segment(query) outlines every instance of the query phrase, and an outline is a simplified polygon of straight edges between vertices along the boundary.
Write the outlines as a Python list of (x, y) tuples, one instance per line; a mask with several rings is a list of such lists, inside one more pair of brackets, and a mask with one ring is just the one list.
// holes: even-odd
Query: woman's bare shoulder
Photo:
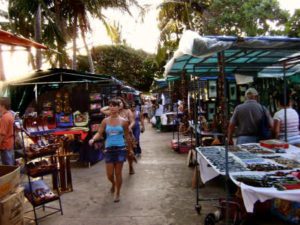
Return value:
[(120, 123), (121, 121), (122, 125), (127, 125), (128, 124), (128, 120), (125, 118), (121, 116), (119, 117), (120, 119)]

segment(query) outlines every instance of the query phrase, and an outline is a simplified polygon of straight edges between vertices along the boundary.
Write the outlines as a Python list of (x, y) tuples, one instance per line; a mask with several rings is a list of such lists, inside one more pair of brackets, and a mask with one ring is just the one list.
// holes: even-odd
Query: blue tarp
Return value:
[[(215, 76), (219, 72), (218, 63), (218, 53), (223, 52), (224, 56), (225, 74), (236, 74), (252, 76), (279, 76), (283, 74), (283, 68), (281, 64), (282, 60), (288, 59), (294, 57), (300, 57), (300, 38), (276, 37), (249, 37), (241, 38), (237, 37), (211, 36), (203, 37), (192, 31), (186, 31), (183, 35), (180, 41), (178, 50), (174, 53), (174, 57), (168, 62), (165, 68), (165, 77), (170, 76), (179, 76), (184, 70), (188, 76), (189, 75)], [(287, 69), (287, 75), (291, 75), (300, 72), (300, 66), (293, 66)]]

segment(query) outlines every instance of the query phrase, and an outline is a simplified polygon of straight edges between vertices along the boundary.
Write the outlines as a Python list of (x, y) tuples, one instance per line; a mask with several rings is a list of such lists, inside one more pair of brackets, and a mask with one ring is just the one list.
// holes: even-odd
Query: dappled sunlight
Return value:
[(33, 71), (32, 67), (29, 63), (28, 53), (26, 49), (21, 47), (15, 47), (13, 48), (9, 46), (2, 46), (2, 53), (4, 68), (4, 72), (6, 80), (7, 81), (13, 81), (21, 79), (27, 76), (28, 76), (29, 73)]

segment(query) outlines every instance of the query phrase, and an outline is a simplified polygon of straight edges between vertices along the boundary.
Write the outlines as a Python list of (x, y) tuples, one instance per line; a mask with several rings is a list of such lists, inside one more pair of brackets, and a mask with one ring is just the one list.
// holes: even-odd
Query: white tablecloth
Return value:
[(203, 157), (203, 155), (198, 153), (197, 155), (199, 167), (200, 175), (202, 182), (205, 183), (210, 180), (216, 177), (221, 174), (220, 171), (219, 171), (214, 168), (210, 166), (207, 159)]
[[(300, 190), (290, 190), (280, 191), (278, 190), (274, 187), (267, 188), (250, 186), (240, 182), (234, 179), (234, 175), (241, 174), (239, 175), (245, 174), (243, 175), (250, 174), (252, 175), (257, 174), (266, 174), (266, 172), (260, 172), (247, 171), (247, 172), (232, 173), (230, 176), (231, 180), (238, 186), (241, 188), (242, 195), (244, 204), (247, 212), (253, 212), (254, 206), (254, 204), (258, 201), (263, 202), (270, 199), (276, 198), (283, 199), (291, 201), (295, 201), (300, 202)], [(270, 173), (275, 173), (273, 172), (267, 172)]]

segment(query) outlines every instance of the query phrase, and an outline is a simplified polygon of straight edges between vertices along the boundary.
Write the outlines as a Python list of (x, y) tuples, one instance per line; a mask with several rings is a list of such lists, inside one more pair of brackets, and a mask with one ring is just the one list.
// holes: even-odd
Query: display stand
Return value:
[(73, 190), (72, 178), (71, 169), (71, 157), (75, 155), (75, 154), (67, 150), (67, 140), (65, 140), (64, 139), (63, 144), (57, 153), (54, 157), (55, 162), (59, 165), (59, 179), (60, 183), (59, 183), (57, 188), (61, 193), (72, 192)]
[[(28, 219), (34, 220), (36, 225), (38, 225), (38, 221), (44, 218), (59, 212), (63, 215), (63, 211), (60, 196), (60, 190), (56, 188), (57, 194), (53, 193), (43, 180), (43, 176), (52, 175), (53, 188), (57, 187), (58, 181), (58, 174), (59, 170), (57, 164), (55, 160), (55, 155), (58, 150), (60, 144), (58, 143), (56, 139), (48, 135), (40, 134), (35, 133), (35, 135), (30, 135), (30, 132), (21, 126), (21, 136), (23, 144), (23, 151), (25, 163), (25, 166), (27, 173), (28, 182), (25, 186), (25, 195), (28, 200), (31, 204), (34, 209), (24, 213), (34, 212), (34, 218), (24, 216)], [(44, 212), (46, 208), (52, 211), (43, 216), (39, 217), (38, 218), (37, 211), (42, 208)], [(24, 138), (25, 133), (29, 139), (33, 140), (34, 144), (26, 145)], [(54, 201), (58, 201), (59, 207), (46, 206), (46, 204)], [(35, 178), (42, 178), (36, 181)]]

